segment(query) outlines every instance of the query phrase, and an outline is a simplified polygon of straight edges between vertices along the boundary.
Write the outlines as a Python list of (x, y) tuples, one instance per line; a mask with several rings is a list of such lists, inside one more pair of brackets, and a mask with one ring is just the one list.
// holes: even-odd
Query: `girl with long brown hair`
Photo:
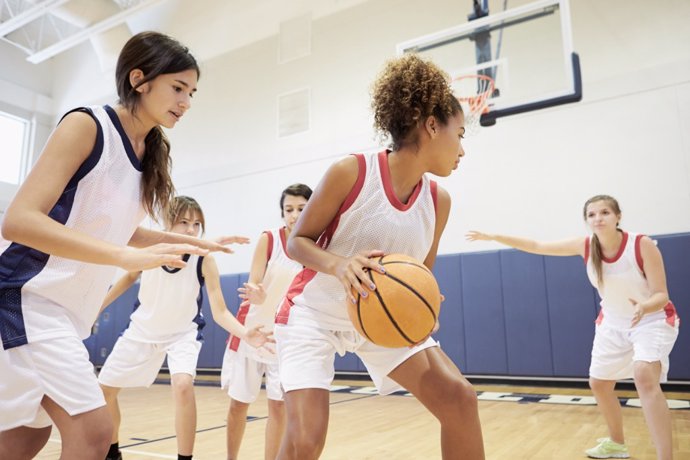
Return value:
[(181, 254), (203, 255), (218, 250), (232, 252), (222, 245), (185, 235), (150, 230), (138, 226), (147, 213), (153, 217), (167, 206), (174, 189), (171, 181), (169, 144), (160, 127), (173, 128), (190, 107), (200, 70), (189, 50), (174, 39), (160, 33), (146, 32), (131, 37), (120, 53), (116, 70), (118, 105), (82, 107), (67, 112), (54, 131), (34, 167), (7, 210), (2, 226), (2, 236), (7, 242), (0, 255), (0, 373), (3, 377), (0, 386), (0, 458), (24, 459), (33, 458), (47, 442), (54, 422), (63, 440), (61, 458), (102, 460), (107, 453), (113, 426), (82, 340), (88, 336), (117, 267), (127, 271), (142, 270), (164, 265), (181, 268), (185, 266)]

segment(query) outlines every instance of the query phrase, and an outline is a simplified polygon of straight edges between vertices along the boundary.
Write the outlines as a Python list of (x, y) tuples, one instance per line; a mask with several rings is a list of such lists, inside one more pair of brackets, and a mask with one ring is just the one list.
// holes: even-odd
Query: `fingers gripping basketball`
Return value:
[(395, 348), (412, 345), (419, 342), (431, 333), (436, 323), (440, 309), (440, 293), (438, 285), (431, 271), (418, 260), (403, 254), (389, 254), (378, 259), (379, 264), (383, 265), (386, 271), (385, 275), (374, 271), (367, 272), (377, 289), (364, 298), (358, 292), (352, 292), (358, 302), (348, 305), (348, 313), (356, 329), (364, 336), (378, 345)]

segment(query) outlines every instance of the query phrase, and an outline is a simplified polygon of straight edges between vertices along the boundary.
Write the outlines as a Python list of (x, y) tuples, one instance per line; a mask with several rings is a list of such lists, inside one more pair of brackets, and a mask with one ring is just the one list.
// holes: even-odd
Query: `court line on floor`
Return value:
[[(147, 455), (152, 457), (161, 458), (177, 459), (177, 456), (140, 451), (131, 449), (133, 447), (159, 442), (176, 438), (176, 434), (164, 437), (152, 439), (120, 446), (121, 452), (142, 455)], [(352, 398), (338, 401), (330, 402), (329, 405), (333, 405), (365, 399), (371, 398), (375, 394), (365, 394)], [(197, 430), (196, 433), (200, 433), (226, 428), (228, 424), (221, 425)], [(267, 415), (262, 417), (249, 417), (247, 422), (250, 422), (267, 419)], [(49, 441), (56, 443), (60, 443), (60, 439), (49, 438)]]
[[(126, 448), (122, 446), (121, 451), (127, 454), (131, 454), (142, 455), (158, 458), (172, 459), (176, 459), (179, 457), (176, 455), (161, 454), (136, 450)], [(51, 438), (47, 441), (60, 444), (62, 440), (55, 438)]]

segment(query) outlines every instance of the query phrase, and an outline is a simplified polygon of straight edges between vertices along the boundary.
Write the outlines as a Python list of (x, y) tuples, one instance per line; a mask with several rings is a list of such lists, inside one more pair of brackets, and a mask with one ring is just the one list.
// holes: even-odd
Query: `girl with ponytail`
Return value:
[[(225, 246), (186, 235), (150, 230), (138, 226), (147, 213), (153, 217), (166, 208), (174, 190), (170, 176), (170, 145), (160, 127), (173, 128), (190, 107), (199, 76), (199, 67), (188, 49), (172, 38), (159, 33), (147, 32), (133, 36), (122, 49), (116, 68), (118, 104), (76, 108), (65, 114), (47, 143), (38, 161), (6, 211), (0, 243), (0, 373), (3, 377), (0, 392), (3, 409), (0, 413), (0, 458), (32, 459), (48, 441), (53, 422), (61, 433), (62, 459), (104, 459), (110, 443), (112, 422), (82, 339), (87, 338), (118, 267), (129, 272), (163, 266), (183, 268), (182, 254), (205, 255), (210, 251), (232, 252)], [(226, 243), (239, 241), (231, 237)]]
[(672, 429), (670, 413), (660, 383), (666, 382), (669, 366), (669, 356), (678, 335), (679, 320), (673, 305), (669, 300), (662, 255), (653, 240), (646, 236), (627, 232), (620, 228), (621, 210), (617, 200), (607, 195), (596, 195), (585, 202), (583, 216), (592, 233), (588, 236), (553, 242), (541, 242), (518, 237), (470, 231), (466, 236), (468, 240), (492, 240), (529, 253), (554, 256), (578, 256), (584, 257), (588, 278), (601, 297), (601, 308), (597, 321), (589, 374), (589, 383), (608, 427), (609, 437), (599, 439), (599, 444), (584, 452), (591, 458), (630, 458), (624, 441), (621, 407), (614, 390), (617, 380), (633, 378), (642, 403), (642, 407), (659, 459), (672, 460)]

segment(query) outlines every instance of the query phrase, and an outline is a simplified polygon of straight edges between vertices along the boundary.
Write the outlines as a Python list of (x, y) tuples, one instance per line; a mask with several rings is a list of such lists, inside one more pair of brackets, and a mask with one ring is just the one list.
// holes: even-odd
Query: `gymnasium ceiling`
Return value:
[(0, 0), (0, 39), (17, 47), (25, 53), (28, 61), (37, 64), (56, 56), (86, 41), (90, 41), (98, 53), (116, 53), (129, 36), (143, 30), (159, 30), (174, 36), (193, 49), (196, 55), (202, 59), (209, 58), (277, 33), (282, 22), (308, 14), (314, 19), (331, 14), (367, 0)]

